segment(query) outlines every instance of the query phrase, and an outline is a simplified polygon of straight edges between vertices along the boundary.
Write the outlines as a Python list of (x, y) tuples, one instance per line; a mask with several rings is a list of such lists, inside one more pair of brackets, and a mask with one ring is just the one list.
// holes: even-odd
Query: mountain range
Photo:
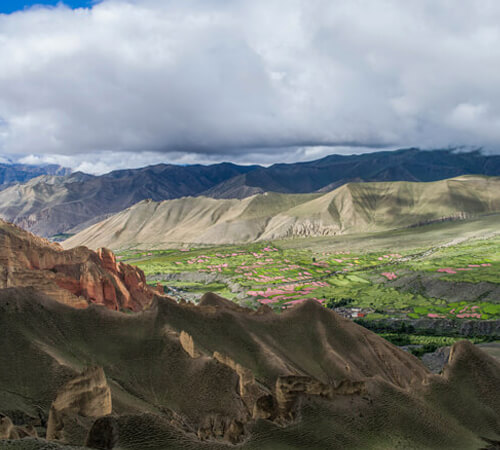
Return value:
[(186, 244), (234, 244), (304, 237), (330, 236), (366, 232), (376, 232), (422, 225), (438, 221), (470, 218), (489, 214), (500, 213), (500, 177), (490, 177), (469, 175), (430, 183), (395, 182), (348, 183), (330, 192), (311, 194), (290, 194), (272, 193), (258, 194), (242, 199), (216, 199), (205, 197), (187, 197), (159, 202), (145, 200), (90, 227), (63, 242), (63, 246), (67, 248), (83, 245), (93, 248), (108, 247), (113, 249), (136, 248), (165, 248)]
[(465, 153), (454, 150), (424, 151), (412, 148), (395, 151), (379, 152), (350, 156), (332, 155), (315, 161), (289, 164), (276, 164), (269, 167), (253, 166), (241, 166), (225, 163), (206, 166), (198, 165), (181, 166), (164, 164), (137, 169), (115, 171), (99, 176), (77, 173), (64, 176), (44, 176), (10, 186), (0, 192), (0, 217), (38, 234), (47, 237), (62, 233), (75, 233), (109, 216), (146, 199), (159, 201), (191, 196), (203, 196), (221, 199), (241, 199), (266, 192), (289, 193), (322, 193), (329, 192), (347, 183), (374, 181), (402, 181), (425, 182), (440, 180), (467, 174), (500, 175), (500, 156), (487, 156), (478, 151)]
[(331, 155), (315, 161), (286, 164), (276, 164), (266, 168), (261, 167), (224, 182), (205, 192), (204, 195), (219, 198), (241, 198), (252, 194), (266, 192), (297, 193), (328, 192), (348, 182), (388, 181), (403, 181), (426, 182), (450, 178), (466, 174), (480, 174), (494, 176), (500, 175), (500, 155), (487, 156), (478, 151), (464, 153), (453, 150), (441, 150), (423, 151), (416, 148), (409, 148), (396, 151), (385, 151), (354, 155)]
[[(143, 284), (140, 270), (117, 262), (110, 251), (93, 252), (83, 247), (69, 251), (6, 223), (0, 222), (2, 282), (0, 286), (0, 447), (11, 449), (68, 449), (83, 446), (99, 449), (159, 450), (164, 448), (221, 450), (233, 447), (250, 450), (303, 449), (446, 449), (496, 449), (500, 439), (500, 362), (467, 341), (455, 342), (440, 374), (432, 374), (420, 360), (379, 336), (311, 300), (278, 314), (265, 305), (254, 312), (212, 293), (205, 294), (198, 305), (176, 301)], [(40, 282), (45, 276), (54, 288), (40, 290)], [(133, 311), (120, 308), (134, 305)]]
[(0, 217), (5, 219), (39, 235), (46, 236), (67, 232), (76, 226), (84, 227), (88, 223), (92, 223), (111, 213), (117, 212), (146, 198), (160, 200), (198, 194), (210, 187), (252, 168), (227, 164), (208, 166), (195, 165), (189, 166), (160, 165), (136, 169), (116, 171), (102, 176), (94, 176), (77, 172), (65, 177), (42, 176), (23, 184), (15, 185), (0, 192)]
[(13, 163), (4, 163), (0, 162), (0, 190), (4, 189), (16, 183), (23, 183), (33, 178), (45, 175), (53, 175), (64, 176), (70, 174), (72, 170), (54, 164), (40, 165), (33, 165)]

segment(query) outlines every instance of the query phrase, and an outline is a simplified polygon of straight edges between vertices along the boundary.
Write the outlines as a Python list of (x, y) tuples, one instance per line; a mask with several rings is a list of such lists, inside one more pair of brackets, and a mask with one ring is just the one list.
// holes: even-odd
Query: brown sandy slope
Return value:
[(366, 232), (378, 232), (420, 225), (442, 220), (482, 216), (500, 211), (500, 178), (476, 176), (464, 176), (457, 178), (429, 183), (394, 182), (370, 183), (350, 183), (325, 194), (284, 194), (270, 193), (257, 195), (243, 199), (216, 199), (204, 197), (188, 197), (160, 202), (144, 201), (82, 231), (63, 243), (65, 249), (84, 244), (92, 248), (105, 247), (116, 249), (135, 247), (144, 248), (158, 248), (187, 243), (194, 244), (229, 244), (303, 237), (330, 236)]
[(90, 303), (98, 303), (115, 310), (126, 309), (137, 311), (149, 304), (153, 296), (153, 291), (147, 286), (143, 272), (135, 267), (117, 261), (111, 251), (102, 248), (95, 252), (83, 247), (78, 247), (65, 252), (58, 244), (51, 243), (0, 219), (0, 288), (24, 286), (35, 286), (38, 292), (42, 292), (63, 303), (80, 308), (85, 308)]
[[(308, 302), (278, 315), (264, 308), (257, 312), (246, 310), (213, 294), (207, 294), (199, 306), (179, 304), (165, 297), (156, 299), (148, 310), (130, 316), (94, 305), (86, 309), (76, 309), (55, 301), (31, 288), (0, 289), (0, 410), (20, 425), (46, 421), (52, 402), (71, 404), (68, 388), (89, 375), (78, 375), (89, 365), (103, 367), (107, 383), (97, 371), (98, 378), (88, 382), (99, 387), (102, 396), (109, 384), (112, 402), (112, 425), (100, 424), (93, 428), (92, 439), (111, 429), (117, 436), (119, 449), (222, 449), (238, 442), (241, 449), (478, 449), (487, 445), (481, 438), (500, 441), (500, 363), (464, 341), (455, 345), (443, 376), (430, 374), (420, 361), (367, 330), (312, 302)], [(57, 416), (67, 443), (82, 444), (95, 418), (79, 416), (84, 407), (76, 406), (65, 416)], [(12, 441), (7, 448), (18, 449), (29, 448), (33, 441)]]

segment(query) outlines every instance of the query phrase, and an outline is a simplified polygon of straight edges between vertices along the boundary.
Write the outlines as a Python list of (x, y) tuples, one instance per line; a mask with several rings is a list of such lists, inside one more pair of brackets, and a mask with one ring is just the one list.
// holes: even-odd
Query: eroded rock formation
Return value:
[(188, 353), (190, 357), (194, 359), (198, 358), (202, 355), (201, 354), (196, 347), (193, 339), (191, 335), (190, 335), (184, 331), (181, 331), (179, 338), (181, 344), (184, 350)]
[(226, 441), (232, 444), (237, 444), (243, 440), (245, 432), (245, 427), (243, 423), (236, 419), (217, 415), (206, 417), (203, 424), (198, 429), (197, 435), (200, 440), (221, 440)]
[(289, 376), (279, 376), (276, 382), (276, 398), (279, 415), (284, 418), (293, 418), (293, 415), (297, 400), (302, 395), (317, 396), (324, 397), (331, 399), (336, 395), (360, 395), (366, 393), (365, 381), (358, 381), (344, 380), (336, 385), (330, 384), (325, 384), (308, 376), (298, 376), (293, 375)]
[(19, 435), (13, 423), (9, 417), (2, 414), (0, 414), (0, 439), (19, 439)]
[(94, 367), (88, 369), (61, 388), (55, 400), (52, 404), (50, 409), (47, 430), (47, 440), (65, 440), (64, 430), (66, 421), (74, 418), (78, 416), (94, 418), (109, 415), (112, 411), (111, 391), (108, 385), (103, 369), (98, 367)]
[(237, 363), (231, 358), (216, 351), (213, 356), (216, 360), (234, 370), (237, 374), (239, 378), (239, 394), (246, 405), (250, 413), (253, 415), (254, 406), (258, 398), (259, 398), (267, 393), (260, 387), (259, 387), (251, 370)]
[(94, 252), (84, 247), (80, 247), (65, 251), (57, 244), (52, 243), (0, 220), (0, 288), (34, 286), (40, 291), (61, 302), (79, 308), (85, 308), (91, 303), (101, 304), (110, 309), (139, 311), (149, 304), (157, 292), (147, 286), (144, 274), (140, 269), (117, 261), (115, 256), (109, 249), (100, 249)]
[(22, 439), (26, 437), (37, 437), (37, 433), (35, 429), (32, 425), (20, 426), (16, 426), (10, 418), (4, 414), (0, 413), (0, 439), (9, 439), (13, 440)]

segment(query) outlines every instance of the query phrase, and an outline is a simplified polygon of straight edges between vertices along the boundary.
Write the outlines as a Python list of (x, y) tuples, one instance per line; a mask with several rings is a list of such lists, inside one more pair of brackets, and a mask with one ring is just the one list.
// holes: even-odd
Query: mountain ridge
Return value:
[[(391, 151), (384, 151), (354, 155), (330, 155), (320, 159), (312, 161), (284, 164), (275, 164), (266, 168), (259, 168), (239, 177), (240, 182), (249, 188), (257, 187), (267, 191), (300, 193), (317, 191), (324, 188), (329, 184), (343, 184), (354, 181), (435, 181), (454, 177), (465, 174), (500, 175), (500, 155), (485, 156), (478, 150), (467, 152), (458, 152), (453, 149), (431, 150), (421, 150), (417, 148), (409, 148)], [(298, 188), (294, 185), (303, 177), (308, 181)], [(215, 188), (223, 192), (223, 184)]]
[(189, 166), (157, 165), (144, 168), (115, 171), (103, 176), (95, 176), (79, 173), (47, 183), (45, 178), (34, 180), (25, 184), (12, 186), (0, 192), (0, 217), (35, 233), (46, 237), (65, 232), (85, 222), (91, 221), (108, 214), (117, 212), (141, 200), (148, 198), (159, 200), (178, 197), (200, 192), (224, 179), (251, 168), (224, 163), (211, 166)]
[(187, 244), (236, 244), (304, 237), (330, 236), (366, 232), (375, 232), (410, 227), (441, 220), (460, 219), (500, 212), (500, 177), (462, 176), (453, 179), (426, 183), (390, 182), (349, 183), (325, 194), (293, 194), (271, 193), (259, 194), (242, 199), (215, 199), (207, 197), (187, 197), (159, 202), (143, 201), (84, 230), (62, 243), (65, 248), (84, 244), (92, 248), (107, 247), (114, 249), (133, 248), (159, 248)]
[[(198, 306), (178, 303), (166, 297), (154, 299), (148, 310), (138, 314), (128, 315), (94, 306), (79, 310), (57, 302), (31, 288), (0, 289), (0, 327), (6, 331), (0, 359), (5, 369), (0, 374), (0, 393), (5, 413), (17, 418), (18, 426), (32, 426), (48, 416), (47, 437), (71, 445), (84, 445), (86, 435), (95, 436), (99, 415), (111, 413), (115, 423), (115, 440), (119, 448), (143, 449), (145, 441), (155, 448), (224, 448), (232, 444), (248, 450), (273, 450), (289, 444), (296, 448), (384, 448), (405, 449), (480, 448), (482, 437), (494, 442), (498, 439), (500, 365), (496, 360), (466, 341), (455, 343), (442, 375), (432, 375), (419, 360), (369, 331), (310, 300), (282, 314), (241, 308), (214, 294), (207, 293)], [(67, 403), (85, 397), (86, 404), (76, 402), (56, 417), (62, 397)], [(84, 378), (101, 389), (90, 390), (78, 383)], [(55, 417), (58, 434), (48, 433)], [(12, 448), (22, 448), (23, 441), (11, 441)], [(100, 368), (86, 369), (96, 361)]]
[(65, 168), (59, 165), (53, 164), (35, 165), (15, 163), (0, 163), (0, 190), (4, 189), (16, 183), (22, 183), (43, 175), (54, 175), (63, 176), (71, 174), (71, 169)]
[(158, 201), (189, 196), (205, 196), (224, 199), (246, 197), (266, 192), (295, 193), (328, 192), (350, 182), (391, 181), (411, 181), (428, 182), (469, 174), (500, 176), (500, 155), (483, 155), (478, 151), (462, 153), (451, 150), (423, 151), (414, 148), (357, 155), (332, 155), (313, 161), (285, 164), (275, 164), (269, 167), (253, 166), (240, 166), (230, 163), (207, 165), (177, 166), (170, 164), (163, 164), (136, 169), (118, 170), (99, 176), (77, 173), (49, 182), (44, 178), (23, 184), (17, 184), (0, 191), (0, 217), (41, 235), (48, 237), (75, 229), (81, 230), (84, 224), (92, 224), (109, 215), (121, 211), (138, 202), (149, 198)]

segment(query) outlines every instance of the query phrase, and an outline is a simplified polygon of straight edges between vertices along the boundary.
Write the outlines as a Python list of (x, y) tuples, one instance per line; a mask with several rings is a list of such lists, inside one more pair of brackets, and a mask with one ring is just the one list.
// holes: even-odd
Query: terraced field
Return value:
[(277, 311), (289, 308), (310, 298), (349, 317), (362, 317), (366, 320), (383, 318), (477, 320), (500, 319), (500, 237), (493, 236), (486, 239), (473, 239), (462, 242), (417, 249), (401, 249), (358, 251), (336, 248), (291, 248), (275, 243), (168, 250), (140, 251), (128, 251), (119, 255), (120, 259), (137, 265), (144, 270), (150, 282), (163, 284), (172, 295), (196, 302), (203, 292), (211, 290), (247, 307), (256, 308), (266, 305)]

